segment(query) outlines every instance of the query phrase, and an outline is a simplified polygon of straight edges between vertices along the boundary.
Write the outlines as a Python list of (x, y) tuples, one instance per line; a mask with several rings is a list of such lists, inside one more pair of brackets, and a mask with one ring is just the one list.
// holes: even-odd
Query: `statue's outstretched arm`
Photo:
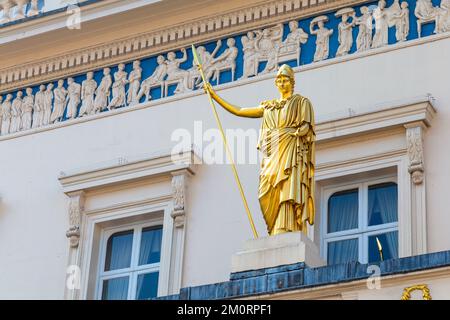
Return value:
[(205, 90), (209, 91), (209, 92), (214, 100), (226, 110), (231, 113), (237, 116), (244, 117), (255, 118), (259, 118), (263, 116), (263, 107), (245, 108), (240, 108), (233, 105), (229, 103), (223, 99), (219, 96), (217, 94), (212, 88), (212, 87), (208, 82), (205, 87)]

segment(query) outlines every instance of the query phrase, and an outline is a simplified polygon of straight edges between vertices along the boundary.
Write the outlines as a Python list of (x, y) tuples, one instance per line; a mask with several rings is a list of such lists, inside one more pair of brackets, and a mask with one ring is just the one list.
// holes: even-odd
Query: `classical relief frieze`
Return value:
[(264, 5), (253, 6), (191, 22), (164, 29), (120, 39), (112, 43), (105, 43), (89, 48), (84, 48), (58, 56), (0, 70), (0, 90), (9, 90), (63, 77), (68, 74), (79, 74), (93, 69), (102, 68), (125, 61), (136, 60), (161, 52), (180, 48), (180, 46), (188, 46), (193, 43), (198, 43), (222, 36), (222, 35), (242, 32), (251, 28), (258, 28), (283, 21), (333, 9), (348, 4), (355, 4), (368, 1), (360, 0), (278, 0), (269, 1)]
[[(277, 23), (271, 26), (255, 29), (219, 40), (202, 43), (198, 46), (198, 53), (203, 63), (206, 79), (214, 85), (257, 76), (275, 71), (281, 63), (288, 63), (295, 67), (338, 57), (345, 56), (413, 39), (419, 35), (410, 33), (410, 26), (424, 19), (424, 9), (418, 5), (422, 0), (417, 0), (414, 17), (409, 15), (409, 8), (416, 4), (416, 0), (389, 0), (389, 6), (385, 0), (381, 0), (360, 6), (346, 7), (322, 15)], [(66, 77), (47, 83), (43, 83), (0, 94), (0, 134), (4, 136), (27, 130), (48, 126), (59, 122), (92, 115), (120, 108), (128, 108), (148, 101), (191, 92), (200, 89), (202, 85), (200, 75), (192, 60), (192, 53), (190, 47), (133, 60), (127, 63), (121, 62), (90, 71), (84, 74)], [(139, 41), (128, 50), (108, 52), (108, 56), (115, 56), (141, 48)], [(82, 55), (76, 64), (57, 65), (62, 69), (90, 60), (91, 55)], [(265, 12), (268, 18), (272, 12), (281, 12), (279, 7), (273, 11), (268, 4), (263, 11), (260, 7), (258, 12)], [(445, 32), (444, 23), (440, 19), (436, 24), (436, 32)], [(284, 0), (283, 10), (288, 10), (286, 5), (290, 3), (291, 11), (295, 9), (294, 0)], [(439, 19), (445, 17), (446, 0), (442, 0)], [(103, 53), (98, 50), (94, 56), (98, 58)], [(432, 12), (436, 7), (423, 6)], [(252, 21), (256, 19), (253, 10)], [(416, 21), (419, 11), (422, 15)], [(242, 21), (246, 21), (245, 14)]]

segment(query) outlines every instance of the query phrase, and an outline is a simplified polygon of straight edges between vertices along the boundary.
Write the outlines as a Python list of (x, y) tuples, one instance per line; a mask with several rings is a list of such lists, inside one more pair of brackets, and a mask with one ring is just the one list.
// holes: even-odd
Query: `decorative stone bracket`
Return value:
[(69, 194), (69, 220), (70, 226), (66, 234), (67, 238), (69, 238), (71, 247), (74, 248), (78, 247), (79, 243), (80, 235), (80, 229), (82, 213), (84, 209), (84, 203), (85, 199), (83, 191), (80, 191)]
[(412, 181), (416, 184), (422, 184), (424, 179), (424, 168), (423, 145), (423, 134), (425, 127), (422, 123), (414, 123), (412, 124), (405, 125), (406, 128), (407, 148), (409, 160), (409, 165), (408, 170), (412, 177)]
[(186, 188), (186, 183), (188, 173), (184, 171), (181, 172), (173, 173), (172, 181), (173, 197), (173, 211), (171, 215), (174, 220), (174, 224), (176, 228), (180, 228), (184, 227), (185, 223), (185, 210)]

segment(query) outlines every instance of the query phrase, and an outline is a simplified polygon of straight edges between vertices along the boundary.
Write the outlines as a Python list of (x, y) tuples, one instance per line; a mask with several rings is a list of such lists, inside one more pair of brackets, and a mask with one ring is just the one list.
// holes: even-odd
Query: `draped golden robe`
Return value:
[[(264, 109), (261, 133), (258, 148), (263, 154), (260, 177), (259, 192), (259, 199), (262, 212), (270, 235), (293, 231), (302, 231), (306, 234), (306, 221), (313, 225), (315, 215), (314, 192), (315, 134), (314, 123), (314, 113), (311, 103), (307, 98), (294, 94), (289, 99), (280, 102), (276, 100), (266, 101), (261, 104)], [(296, 131), (300, 136), (295, 136)]]

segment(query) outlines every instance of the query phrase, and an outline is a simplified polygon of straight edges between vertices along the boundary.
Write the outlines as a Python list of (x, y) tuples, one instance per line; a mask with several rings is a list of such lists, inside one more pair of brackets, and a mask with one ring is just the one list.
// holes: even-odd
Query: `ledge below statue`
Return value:
[(244, 248), (232, 257), (232, 273), (239, 273), (249, 271), (300, 263), (304, 263), (307, 267), (315, 267), (324, 266), (325, 262), (321, 258), (317, 247), (307, 236), (300, 232), (290, 232), (284, 234), (256, 239), (249, 240), (245, 243)]

